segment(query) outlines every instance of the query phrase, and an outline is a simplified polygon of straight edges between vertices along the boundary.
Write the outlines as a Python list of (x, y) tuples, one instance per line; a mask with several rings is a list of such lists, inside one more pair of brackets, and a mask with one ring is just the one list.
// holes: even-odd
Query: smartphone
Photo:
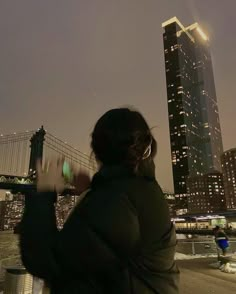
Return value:
[(68, 162), (64, 161), (63, 168), (62, 172), (63, 176), (67, 182), (70, 182), (68, 183), (72, 182), (73, 178), (73, 173), (70, 166)]

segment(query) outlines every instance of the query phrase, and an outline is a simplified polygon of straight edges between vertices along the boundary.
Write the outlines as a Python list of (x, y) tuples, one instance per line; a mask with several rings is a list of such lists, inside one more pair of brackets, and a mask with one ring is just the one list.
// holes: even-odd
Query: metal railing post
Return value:
[(195, 246), (193, 241), (192, 244), (192, 255), (193, 255), (197, 254), (195, 252)]
[(20, 294), (32, 294), (32, 277), (28, 272), (27, 274), (26, 268), (18, 266), (20, 267), (7, 267), (6, 270), (6, 277), (4, 285), (4, 294), (11, 294), (15, 293)]

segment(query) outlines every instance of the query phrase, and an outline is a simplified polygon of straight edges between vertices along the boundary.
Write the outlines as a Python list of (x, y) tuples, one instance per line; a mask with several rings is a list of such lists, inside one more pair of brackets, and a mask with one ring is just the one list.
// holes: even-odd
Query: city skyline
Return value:
[(77, 3), (48, 2), (32, 3), (28, 1), (1, 3), (0, 16), (0, 33), (2, 37), (0, 80), (0, 109), (1, 125), (0, 132), (5, 134), (28, 129), (34, 129), (44, 124), (46, 128), (82, 151), (89, 153), (89, 136), (94, 124), (101, 114), (110, 108), (131, 104), (142, 112), (152, 127), (158, 126), (153, 130), (158, 142), (158, 155), (156, 160), (158, 180), (165, 190), (172, 190), (172, 176), (169, 144), (168, 125), (161, 23), (175, 14), (185, 23), (199, 22), (209, 34), (212, 46), (213, 62), (224, 143), (224, 149), (234, 148), (236, 144), (233, 127), (235, 119), (234, 113), (236, 105), (234, 94), (236, 60), (234, 54), (236, 42), (232, 37), (235, 5), (234, 1), (228, 1), (227, 5), (210, 0), (206, 1), (209, 6), (214, 5), (214, 12), (198, 1), (148, 1), (144, 2), (127, 0), (116, 3), (104, 1), (81, 1)]

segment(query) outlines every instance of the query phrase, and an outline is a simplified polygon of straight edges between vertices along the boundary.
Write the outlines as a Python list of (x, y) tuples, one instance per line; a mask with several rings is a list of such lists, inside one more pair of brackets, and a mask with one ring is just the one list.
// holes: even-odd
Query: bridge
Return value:
[[(95, 162), (87, 155), (51, 134), (46, 131), (43, 126), (37, 130), (11, 134), (7, 135), (0, 135), (0, 189), (9, 190), (15, 193), (19, 192), (24, 193), (29, 190), (35, 190), (36, 167), (36, 163), (39, 158), (44, 163), (47, 158), (62, 156), (69, 163), (85, 169), (92, 175), (95, 171)], [(68, 187), (67, 192), (69, 192), (71, 187)]]
[[(87, 155), (51, 134), (42, 127), (37, 130), (11, 134), (7, 135), (0, 135), (0, 190), (6, 190), (5, 196), (0, 201), (0, 230), (9, 230), (16, 229), (22, 215), (24, 208), (25, 195), (32, 191), (36, 190), (36, 162), (40, 159), (44, 165), (46, 159), (62, 156), (68, 163), (84, 169), (92, 176), (96, 170), (96, 165), (94, 160)], [(74, 188), (68, 184), (63, 192), (58, 196), (58, 200), (56, 206), (56, 212), (58, 227), (62, 227), (65, 220), (70, 210), (75, 204), (78, 197)]]

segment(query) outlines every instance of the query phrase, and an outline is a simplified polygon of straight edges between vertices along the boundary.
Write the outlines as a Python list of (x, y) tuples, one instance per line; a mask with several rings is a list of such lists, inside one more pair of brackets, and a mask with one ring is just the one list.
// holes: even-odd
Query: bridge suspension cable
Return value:
[(34, 131), (29, 131), (25, 132), (17, 133), (6, 135), (0, 135), (0, 174), (20, 176), (26, 176), (28, 173), (28, 169), (30, 153), (30, 139)]
[(79, 165), (79, 166), (89, 170), (92, 173), (94, 173), (96, 169), (96, 164), (94, 159), (71, 146), (49, 133), (46, 133), (44, 144), (44, 159), (48, 157), (57, 156), (63, 156), (65, 159), (67, 161), (71, 164)]
[(94, 159), (75, 148), (53, 135), (45, 131), (43, 127), (42, 127), (36, 131), (30, 131), (5, 135), (0, 135), (0, 175), (7, 175), (21, 177), (25, 177), (32, 174), (35, 170), (36, 166), (36, 162), (38, 158), (42, 158), (43, 162), (49, 158), (61, 156), (69, 163), (76, 166), (78, 168), (80, 167), (85, 169), (92, 175), (96, 170), (96, 163)]

